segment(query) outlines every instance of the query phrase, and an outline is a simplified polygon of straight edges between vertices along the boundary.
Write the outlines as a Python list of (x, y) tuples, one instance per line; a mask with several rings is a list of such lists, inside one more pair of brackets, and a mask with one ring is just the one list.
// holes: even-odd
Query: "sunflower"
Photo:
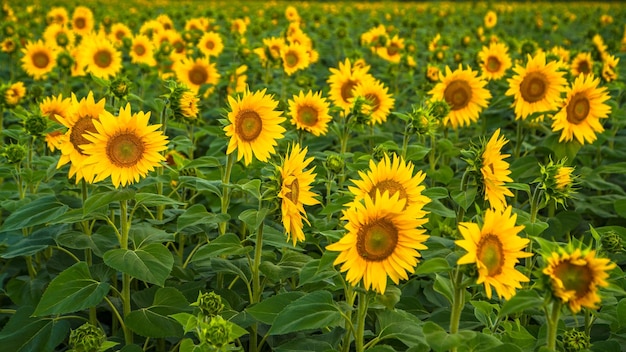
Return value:
[(554, 120), (552, 126), (553, 132), (562, 131), (559, 141), (570, 141), (575, 138), (581, 145), (586, 142), (593, 143), (597, 138), (596, 134), (605, 131), (599, 119), (607, 118), (612, 108), (606, 103), (610, 98), (606, 87), (598, 87), (600, 81), (591, 74), (589, 75), (581, 75), (576, 78), (572, 86), (567, 89), (567, 94), (565, 104), (558, 113), (554, 115)]
[(25, 96), (26, 94), (26, 88), (23, 82), (19, 81), (8, 86), (4, 92), (3, 100), (6, 105), (12, 107), (18, 105)]
[(174, 70), (179, 81), (187, 86), (195, 92), (198, 92), (203, 85), (208, 84), (215, 86), (218, 83), (220, 76), (216, 68), (215, 63), (210, 63), (208, 58), (198, 58), (194, 60), (186, 58), (174, 65)]
[(610, 284), (605, 280), (609, 277), (608, 271), (616, 267), (616, 264), (605, 258), (597, 258), (595, 250), (583, 250), (577, 248), (575, 249), (562, 249), (557, 252), (552, 252), (546, 261), (546, 266), (542, 272), (549, 278), (553, 296), (562, 302), (567, 304), (570, 309), (573, 313), (579, 312), (582, 307), (593, 309), (597, 309), (601, 299), (598, 293), (598, 287), (606, 287)]
[(54, 152), (55, 150), (60, 149), (63, 143), (65, 137), (63, 133), (60, 131), (53, 131), (51, 132), (46, 134), (44, 139), (45, 139), (47, 145), (50, 151), (50, 152)]
[(28, 75), (33, 77), (36, 80), (41, 80), (46, 75), (52, 71), (56, 65), (56, 58), (57, 54), (55, 50), (40, 40), (36, 42), (28, 42), (25, 47), (21, 50), (24, 55), (21, 59), (23, 69)]
[(105, 37), (97, 35), (93, 35), (88, 38), (83, 40), (81, 43), (80, 59), (78, 61), (86, 65), (86, 72), (90, 73), (97, 77), (107, 79), (113, 77), (119, 73), (122, 68), (122, 55), (109, 40)]
[(492, 298), (492, 285), (497, 295), (508, 300), (515, 295), (517, 288), (521, 288), (521, 282), (528, 282), (530, 279), (515, 269), (515, 265), (519, 262), (519, 258), (530, 257), (534, 254), (522, 251), (529, 244), (529, 239), (522, 238), (517, 235), (525, 226), (515, 226), (517, 215), (512, 213), (512, 207), (508, 206), (503, 212), (493, 209), (489, 209), (485, 212), (484, 223), (481, 229), (476, 223), (466, 222), (459, 222), (458, 229), (463, 238), (454, 242), (469, 253), (457, 260), (458, 265), (475, 263), (478, 273), (477, 284), (484, 283), (487, 297)]
[(490, 43), (489, 47), (484, 46), (478, 56), (482, 74), (482, 77), (488, 80), (496, 80), (501, 79), (512, 65), (511, 59), (508, 53), (508, 49), (506, 45), (502, 43)]
[(46, 43), (47, 44), (54, 48), (64, 48), (73, 45), (75, 40), (75, 34), (70, 30), (66, 27), (57, 23), (52, 23), (44, 30), (43, 37)]
[(394, 283), (398, 284), (400, 279), (408, 279), (407, 273), (413, 273), (421, 255), (418, 250), (428, 249), (423, 243), (430, 237), (425, 234), (425, 229), (418, 228), (428, 220), (416, 216), (413, 212), (405, 211), (406, 199), (400, 199), (400, 191), (390, 196), (388, 192), (381, 193), (377, 190), (374, 199), (367, 193), (361, 202), (353, 202), (353, 205), (343, 212), (342, 220), (348, 220), (345, 225), (346, 233), (339, 241), (326, 247), (327, 250), (340, 252), (333, 265), (342, 264), (340, 271), (347, 272), (346, 279), (352, 286), (356, 286), (359, 281), (363, 280), (363, 285), (366, 290), (373, 289), (381, 294), (385, 293), (388, 276)]
[(269, 53), (272, 59), (276, 60), (280, 58), (282, 53), (283, 49), (286, 45), (284, 38), (280, 37), (271, 37), (263, 39), (263, 43), (265, 47)]
[(237, 93), (243, 93), (247, 87), (247, 80), (248, 76), (245, 74), (248, 68), (248, 66), (244, 64), (236, 68), (229, 78), (229, 84), (227, 88), (228, 94), (231, 95)]
[(94, 20), (93, 13), (88, 7), (82, 6), (77, 6), (74, 10), (72, 17), (72, 30), (77, 34), (83, 36), (88, 35), (92, 30), (94, 26)]
[(156, 61), (154, 57), (154, 44), (147, 36), (142, 34), (139, 34), (133, 37), (129, 54), (131, 58), (131, 62), (137, 64), (145, 64), (149, 66), (156, 66)]
[(94, 120), (93, 124), (96, 131), (87, 133), (82, 136), (91, 143), (82, 146), (84, 152), (87, 156), (83, 164), (93, 166), (94, 182), (99, 182), (110, 176), (113, 184), (116, 188), (139, 181), (141, 177), (145, 177), (149, 171), (153, 171), (165, 159), (161, 152), (167, 149), (167, 138), (160, 129), (161, 125), (149, 125), (150, 112), (146, 113), (141, 112), (132, 114), (129, 102), (125, 108), (120, 108), (119, 115), (115, 116), (105, 110), (101, 115), (99, 120)]
[(484, 24), (485, 28), (490, 29), (494, 27), (497, 23), (497, 14), (492, 10), (491, 10), (487, 12), (484, 18)]
[(239, 35), (242, 36), (246, 33), (247, 29), (247, 25), (245, 20), (240, 18), (238, 18), (231, 21), (231, 32)]
[(132, 32), (128, 26), (120, 22), (112, 24), (109, 37), (112, 42), (119, 46), (123, 44), (123, 39), (132, 37)]
[(297, 71), (305, 69), (309, 66), (310, 62), (308, 53), (305, 46), (298, 44), (290, 44), (283, 47), (281, 52), (281, 56), (285, 73), (290, 76)]
[(401, 59), (405, 46), (404, 39), (397, 36), (399, 35), (395, 35), (387, 41), (385, 46), (378, 47), (376, 50), (377, 55), (382, 58), (389, 62), (395, 63), (399, 63)]
[(435, 66), (428, 64), (427, 67), (426, 73), (426, 77), (429, 81), (433, 82), (437, 82), (439, 79), (440, 73), (440, 69), (436, 66)]
[(356, 87), (360, 82), (366, 84), (374, 81), (375, 80), (373, 76), (367, 72), (369, 70), (369, 66), (360, 67), (352, 66), (350, 60), (346, 59), (343, 64), (341, 61), (339, 64), (339, 68), (330, 68), (331, 75), (327, 81), (330, 86), (329, 99), (337, 106), (348, 112), (352, 106), (353, 88)]
[(305, 130), (316, 136), (325, 135), (328, 129), (328, 124), (332, 118), (329, 114), (329, 103), (326, 99), (322, 97), (321, 92), (314, 93), (310, 91), (305, 95), (301, 90), (298, 95), (294, 95), (292, 100), (288, 100), (289, 108), (289, 116), (291, 116), (291, 124), (296, 126), (297, 129)]
[(55, 97), (45, 97), (39, 105), (39, 107), (42, 115), (57, 123), (59, 123), (58, 115), (65, 119), (68, 117), (68, 113), (71, 109), (72, 105), (72, 102), (70, 98), (63, 99), (62, 93)]
[(618, 78), (617, 70), (616, 69), (620, 59), (612, 55), (608, 54), (604, 56), (602, 70), (601, 74), (603, 79), (607, 82), (612, 82)]
[(452, 72), (447, 65), (445, 71), (445, 75), (440, 73), (440, 82), (428, 93), (432, 96), (432, 100), (445, 100), (451, 107), (450, 113), (443, 120), (444, 125), (448, 125), (455, 129), (472, 123), (478, 120), (480, 112), (488, 105), (488, 101), (491, 97), (491, 93), (484, 87), (488, 82), (478, 77), (478, 72), (474, 71), (470, 68), (464, 70), (460, 64), (458, 69)]
[(203, 34), (203, 36), (199, 39), (198, 46), (199, 50), (206, 56), (209, 57), (213, 56), (215, 57), (219, 56), (224, 49), (223, 41), (220, 35), (216, 32), (211, 31)]
[(48, 12), (46, 16), (47, 19), (47, 23), (51, 24), (52, 23), (56, 23), (60, 25), (64, 25), (69, 22), (69, 16), (67, 10), (63, 7), (52, 7)]
[(277, 111), (278, 102), (270, 95), (266, 95), (266, 89), (253, 93), (246, 91), (241, 98), (235, 99), (229, 95), (228, 99), (231, 110), (228, 114), (229, 125), (223, 128), (226, 134), (230, 139), (226, 153), (230, 154), (236, 150), (238, 151), (237, 160), (244, 158), (245, 165), (249, 165), (252, 161), (253, 154), (259, 161), (266, 162), (275, 149), (278, 139), (282, 139), (286, 130), (280, 125), (285, 119), (281, 111)]
[(525, 68), (518, 64), (514, 68), (515, 75), (507, 80), (509, 84), (509, 88), (504, 94), (515, 97), (513, 105), (515, 110), (516, 119), (524, 119), (534, 113), (538, 113), (550, 111), (558, 109), (561, 102), (561, 94), (564, 90), (566, 83), (563, 72), (558, 71), (558, 65), (557, 61), (551, 61), (546, 64), (546, 57), (544, 52), (539, 52), (536, 56), (532, 57), (528, 54), (528, 61)]
[(300, 21), (300, 17), (296, 8), (295, 7), (290, 5), (285, 9), (285, 18), (290, 22), (298, 22)]
[(501, 154), (501, 148), (508, 142), (504, 137), (500, 135), (500, 128), (494, 132), (494, 133), (484, 148), (481, 157), (481, 164), (480, 171), (482, 178), (484, 189), (484, 199), (488, 201), (491, 208), (501, 211), (506, 207), (506, 201), (505, 196), (513, 196), (513, 193), (506, 187), (505, 182), (514, 182), (509, 176), (511, 172), (509, 169), (509, 163), (503, 160), (510, 154)]
[(96, 103), (91, 90), (87, 97), (79, 101), (74, 94), (72, 94), (70, 111), (64, 116), (60, 115), (56, 115), (57, 120), (68, 129), (63, 138), (60, 147), (61, 155), (57, 165), (57, 169), (71, 161), (68, 178), (70, 178), (76, 175), (76, 184), (82, 179), (91, 182), (93, 178), (91, 171), (91, 167), (84, 167), (83, 163), (87, 156), (83, 151), (82, 146), (89, 143), (85, 136), (87, 132), (95, 132), (94, 120), (99, 119), (100, 114), (105, 111), (105, 97)]
[(7, 53), (11, 53), (15, 51), (17, 46), (16, 42), (13, 38), (9, 37), (10, 38), (5, 38), (0, 44), (0, 51)]
[(376, 52), (377, 49), (382, 46), (387, 42), (389, 36), (388, 36), (386, 28), (384, 25), (381, 24), (376, 27), (372, 28), (369, 30), (361, 34), (360, 41), (361, 39), (361, 45), (365, 46), (369, 46), (371, 48), (372, 52)]
[(364, 97), (368, 102), (366, 105), (364, 113), (370, 117), (369, 123), (371, 124), (382, 123), (386, 121), (389, 114), (394, 105), (395, 101), (391, 94), (388, 94), (388, 90), (381, 81), (375, 80), (375, 79), (368, 83), (361, 82), (355, 86), (352, 92), (354, 97)]
[(355, 186), (348, 186), (349, 190), (354, 196), (354, 202), (360, 202), (367, 196), (374, 197), (377, 192), (382, 193), (389, 192), (390, 195), (399, 194), (399, 199), (406, 201), (404, 209), (408, 209), (419, 218), (424, 218), (427, 213), (422, 210), (425, 205), (430, 202), (430, 199), (422, 194), (426, 187), (421, 184), (425, 178), (425, 174), (420, 170), (413, 176), (414, 167), (413, 163), (404, 161), (402, 157), (398, 157), (395, 153), (392, 161), (386, 153), (383, 159), (377, 164), (371, 159), (369, 163), (369, 169), (367, 172), (359, 171), (360, 180), (351, 180)]
[(572, 60), (570, 68), (573, 77), (577, 77), (581, 74), (587, 75), (593, 73), (593, 67), (594, 63), (590, 52), (581, 52), (576, 55), (576, 57)]
[(311, 191), (311, 185), (315, 179), (316, 174), (313, 173), (315, 167), (305, 172), (304, 169), (315, 159), (311, 157), (305, 160), (307, 148), (301, 149), (299, 144), (295, 144), (281, 166), (278, 169), (280, 173), (281, 187), (278, 197), (282, 199), (281, 204), (282, 221), (288, 241), (291, 237), (294, 246), (300, 241), (305, 241), (303, 229), (303, 220), (310, 225), (307, 218), (307, 214), (304, 209), (304, 205), (312, 206), (320, 202), (315, 198), (316, 194)]

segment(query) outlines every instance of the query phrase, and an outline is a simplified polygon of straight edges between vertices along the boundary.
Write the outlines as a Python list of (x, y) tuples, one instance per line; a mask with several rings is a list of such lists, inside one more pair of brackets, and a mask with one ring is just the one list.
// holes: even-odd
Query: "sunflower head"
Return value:
[(574, 168), (569, 166), (565, 166), (567, 159), (565, 158), (557, 162), (551, 160), (545, 165), (540, 164), (540, 169), (541, 177), (536, 181), (540, 182), (540, 186), (545, 192), (546, 201), (553, 200), (558, 204), (560, 204), (565, 207), (567, 199), (573, 198), (576, 192), (577, 176), (573, 174)]
[(193, 122), (199, 121), (197, 120), (199, 112), (198, 107), (199, 99), (195, 93), (186, 86), (186, 85), (171, 81), (168, 87), (170, 91), (170, 93), (166, 95), (170, 103), (170, 107), (173, 113), (175, 119), (178, 119), (182, 121)]

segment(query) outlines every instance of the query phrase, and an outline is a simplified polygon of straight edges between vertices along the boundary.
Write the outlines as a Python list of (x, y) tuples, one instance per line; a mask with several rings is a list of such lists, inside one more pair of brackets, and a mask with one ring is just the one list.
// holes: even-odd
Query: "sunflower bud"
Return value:
[(128, 94), (130, 89), (131, 83), (127, 78), (123, 77), (117, 77), (110, 82), (109, 87), (109, 92), (113, 95), (119, 99), (125, 99)]
[(101, 329), (89, 323), (86, 323), (75, 330), (70, 331), (69, 343), (72, 348), (72, 351), (77, 352), (94, 352), (99, 350), (101, 346), (106, 340), (106, 336)]
[(371, 117), (371, 113), (372, 109), (370, 105), (370, 101), (366, 98), (362, 96), (357, 96), (352, 99), (352, 106), (349, 114), (353, 116), (353, 120), (358, 125), (365, 125), (370, 121)]
[(48, 118), (43, 116), (40, 114), (35, 114), (27, 117), (24, 121), (24, 128), (26, 132), (33, 136), (38, 137), (42, 136), (47, 127)]
[(590, 337), (582, 331), (579, 331), (575, 329), (564, 331), (563, 340), (563, 346), (565, 352), (575, 352), (587, 350), (591, 347)]
[(58, 66), (63, 69), (67, 69), (71, 68), (74, 63), (74, 60), (70, 54), (64, 51), (61, 51), (57, 56), (57, 60), (56, 58), (57, 64)]
[(385, 145), (381, 144), (375, 146), (373, 151), (372, 153), (372, 157), (374, 160), (379, 161), (383, 159), (388, 153), (388, 149)]
[(8, 144), (3, 147), (0, 151), (0, 155), (6, 159), (8, 164), (19, 164), (26, 156), (26, 148), (19, 144)]
[(196, 306), (200, 309), (202, 316), (206, 317), (213, 318), (220, 314), (224, 308), (224, 304), (222, 303), (221, 296), (212, 292), (207, 293), (199, 293), (198, 300), (190, 305), (192, 306)]
[(201, 341), (209, 345), (219, 348), (226, 345), (230, 342), (231, 338), (230, 338), (232, 329), (231, 325), (225, 320), (220, 316), (214, 316), (207, 325), (207, 326), (201, 329)]
[(328, 170), (333, 173), (338, 174), (342, 172), (345, 165), (345, 161), (344, 160), (340, 155), (336, 154), (332, 154), (328, 156), (326, 160), (325, 165)]
[(186, 86), (177, 84), (173, 89), (170, 98), (170, 106), (176, 119), (191, 121), (196, 121), (198, 117), (198, 106), (199, 98), (188, 88)]
[(602, 235), (601, 240), (602, 248), (610, 253), (617, 253), (623, 251), (623, 247), (621, 242), (621, 238), (618, 234), (613, 231), (610, 231)]
[(574, 168), (572, 167), (565, 166), (566, 158), (565, 158), (560, 161), (555, 163), (551, 159), (547, 165), (540, 165), (540, 169), (541, 177), (535, 181), (539, 181), (541, 189), (543, 189), (547, 200), (554, 199), (555, 202), (564, 206), (567, 199), (572, 198), (576, 192), (575, 188), (577, 180), (575, 175), (573, 175)]

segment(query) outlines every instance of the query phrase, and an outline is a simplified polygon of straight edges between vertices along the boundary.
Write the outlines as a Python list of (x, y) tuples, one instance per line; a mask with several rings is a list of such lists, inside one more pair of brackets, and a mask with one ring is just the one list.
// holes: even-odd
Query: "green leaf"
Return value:
[(445, 207), (439, 200), (432, 200), (432, 201), (424, 206), (423, 209), (431, 213), (442, 216), (443, 217), (451, 218), (455, 218), (456, 216), (456, 212), (450, 209)]
[(53, 238), (60, 229), (58, 226), (49, 226), (47, 227), (38, 229), (27, 237), (13, 233), (3, 233), (1, 237), (5, 236), (8, 243), (8, 246), (2, 250), (1, 258), (9, 259), (24, 256), (28, 256), (33, 255), (55, 244)]
[(326, 327), (330, 327), (339, 326), (343, 321), (339, 310), (334, 301), (331, 293), (327, 291), (315, 291), (290, 303), (276, 317), (268, 333), (270, 335), (277, 335), (306, 330), (318, 329)]
[(422, 323), (418, 317), (402, 310), (382, 310), (376, 313), (379, 327), (377, 332), (380, 339), (396, 339), (409, 347), (426, 344), (426, 341), (421, 327)]
[(245, 309), (250, 315), (260, 322), (271, 325), (280, 312), (287, 306), (297, 299), (301, 298), (306, 293), (298, 291), (294, 291), (276, 295), (268, 298), (260, 302)]
[(68, 211), (69, 206), (61, 202), (54, 196), (42, 196), (42, 197), (34, 200), (26, 204), (10, 214), (5, 220), (1, 228), (2, 231), (8, 231), (21, 229), (26, 227), (30, 227), (47, 223), (56, 219)]
[(441, 187), (428, 187), (421, 193), (426, 196), (432, 200), (447, 198), (449, 194), (447, 188)]
[(620, 217), (625, 218), (626, 218), (626, 197), (615, 200), (613, 204), (615, 211)]
[(179, 232), (188, 227), (203, 224), (217, 224), (229, 220), (230, 216), (227, 214), (219, 214), (209, 213), (206, 209), (203, 204), (194, 204), (178, 217), (177, 222), (177, 231)]
[(324, 281), (336, 276), (340, 274), (334, 268), (333, 263), (338, 254), (337, 252), (328, 251), (324, 251), (321, 259), (315, 259), (308, 262), (301, 268), (299, 276), (299, 281), (298, 285), (299, 287), (306, 284), (314, 283)]
[[(278, 346), (273, 350), (276, 352), (323, 352), (334, 351), (333, 346), (328, 342), (319, 340), (313, 338), (305, 337), (303, 338), (292, 339)], [(368, 351), (372, 351), (369, 348)]]
[(529, 185), (525, 183), (508, 183), (507, 182), (506, 187), (513, 190), (517, 190), (526, 192), (526, 193), (530, 194), (531, 190), (530, 189), (530, 185)]
[(458, 347), (465, 342), (460, 334), (449, 334), (441, 327), (435, 323), (428, 320), (423, 326), (423, 333), (429, 346), (431, 347), (433, 351), (438, 352), (448, 351), (454, 347)]
[(469, 209), (474, 202), (477, 192), (477, 187), (469, 187), (466, 191), (462, 191), (458, 190), (451, 193), (451, 196), (454, 201), (466, 211)]
[(252, 250), (252, 247), (243, 247), (238, 236), (232, 233), (228, 233), (218, 237), (207, 244), (202, 246), (194, 255), (190, 262), (204, 262), (219, 256), (224, 256), (242, 254)]
[(231, 185), (235, 187), (233, 188), (238, 188), (252, 196), (256, 199), (260, 199), (261, 195), (260, 190), (261, 184), (261, 180), (259, 179), (253, 179), (241, 184), (239, 184)]
[(94, 193), (85, 200), (83, 207), (83, 215), (89, 214), (100, 208), (109, 206), (109, 204), (123, 200), (128, 200), (133, 198), (135, 194), (134, 190), (125, 188), (123, 189), (105, 192)]
[(146, 245), (153, 243), (158, 243), (174, 241), (174, 234), (169, 233), (165, 231), (154, 227), (146, 223), (133, 224), (129, 232), (129, 237), (134, 244), (135, 248), (140, 248)]
[(179, 352), (203, 352), (203, 349), (199, 346), (195, 345), (192, 339), (188, 338), (186, 338), (182, 340), (179, 348)]
[(197, 316), (189, 313), (175, 313), (175, 314), (168, 315), (178, 322), (178, 323), (182, 325), (185, 334), (186, 333), (192, 331), (196, 328), (198, 324), (198, 320)]
[(100, 303), (109, 291), (110, 287), (109, 283), (104, 283), (94, 280), (91, 276), (86, 262), (79, 262), (66, 269), (53, 279), (44, 293), (33, 315), (34, 316), (39, 316), (71, 313), (95, 306)]
[(267, 215), (269, 211), (267, 208), (263, 208), (259, 210), (253, 209), (248, 209), (241, 212), (238, 218), (246, 224), (250, 228), (256, 230)]
[(235, 263), (242, 264), (242, 260), (227, 260), (222, 258), (216, 257), (211, 259), (210, 263), (213, 270), (218, 273), (230, 273), (235, 275), (239, 277), (246, 282), (250, 282), (252, 273), (251, 275), (250, 268), (246, 265), (235, 265)]
[(438, 274), (436, 274), (435, 281), (433, 288), (435, 291), (441, 294), (452, 304), (453, 298), (453, 290), (451, 281), (448, 278)]
[(430, 147), (426, 147), (418, 144), (413, 144), (415, 145), (409, 145), (407, 149), (406, 158), (406, 160), (417, 161), (419, 161), (423, 159), (429, 153), (431, 149)]
[(189, 188), (194, 189), (199, 192), (208, 192), (213, 194), (218, 197), (222, 197), (222, 181), (216, 181), (207, 180), (194, 176), (180, 176), (179, 179), (181, 187), (185, 187)]
[(177, 205), (182, 206), (186, 203), (178, 202), (171, 198), (166, 196), (153, 193), (137, 193), (134, 198), (136, 202), (136, 206), (142, 204), (146, 206), (171, 205)]
[(505, 317), (505, 316), (523, 312), (524, 310), (541, 307), (543, 303), (542, 299), (535, 290), (523, 290), (517, 292), (514, 296), (503, 304), (501, 309), (499, 313), (499, 317)]
[(183, 334), (183, 328), (175, 318), (167, 316), (185, 310), (189, 310), (189, 304), (181, 292), (174, 288), (170, 287), (161, 288), (156, 292), (153, 303), (150, 307), (139, 309), (131, 312), (125, 319), (126, 325), (132, 330), (141, 336), (158, 338), (171, 337), (181, 337)]
[(451, 267), (447, 260), (443, 258), (432, 258), (422, 262), (422, 263), (418, 264), (415, 274), (424, 275), (432, 273), (437, 273), (448, 272), (451, 268)]
[(158, 285), (163, 286), (173, 267), (174, 259), (170, 251), (161, 244), (153, 243), (137, 250), (119, 249), (108, 250), (104, 255), (104, 260), (105, 264), (116, 270), (120, 271), (140, 280)]
[(0, 332), (0, 345), (4, 351), (19, 352), (50, 352), (55, 351), (57, 346), (63, 342), (69, 333), (70, 328), (70, 324), (68, 320), (36, 318), (31, 317), (33, 310), (33, 306), (24, 306), (17, 309)]

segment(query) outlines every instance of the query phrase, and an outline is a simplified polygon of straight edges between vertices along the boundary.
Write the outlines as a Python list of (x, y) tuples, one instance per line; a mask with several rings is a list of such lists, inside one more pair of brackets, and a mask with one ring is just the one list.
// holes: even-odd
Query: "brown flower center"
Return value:
[(393, 43), (386, 48), (387, 52), (387, 54), (391, 57), (396, 55), (399, 53), (400, 49), (397, 44)]
[(470, 86), (467, 81), (461, 80), (454, 80), (448, 84), (444, 91), (444, 98), (447, 103), (451, 106), (451, 110), (458, 110), (463, 108), (467, 106), (471, 100), (472, 94), (472, 90)]
[(85, 116), (80, 118), (79, 118), (73, 126), (71, 130), (69, 139), (73, 145), (75, 150), (84, 155), (84, 154), (80, 146), (84, 144), (92, 143), (83, 136), (88, 132), (96, 132), (96, 129), (93, 123), (93, 118), (90, 116)]
[(106, 153), (109, 160), (114, 166), (127, 168), (134, 166), (141, 160), (145, 150), (144, 142), (135, 134), (126, 132), (127, 133), (122, 133), (115, 136), (108, 141), (106, 148)]
[(110, 50), (104, 49), (99, 49), (93, 56), (93, 58), (95, 65), (101, 68), (106, 68), (110, 67), (113, 61), (113, 56)]
[(318, 111), (314, 107), (307, 105), (299, 107), (297, 113), (299, 122), (307, 126), (315, 126), (318, 121)]
[(361, 257), (368, 261), (381, 261), (386, 259), (395, 251), (398, 241), (398, 230), (390, 220), (384, 218), (382, 219), (378, 219), (373, 222), (363, 225), (357, 233), (357, 251)]
[(520, 86), (520, 92), (524, 100), (529, 103), (533, 103), (541, 100), (545, 97), (547, 92), (547, 88), (549, 84), (546, 77), (542, 73), (538, 72), (531, 72), (526, 75), (523, 80)]
[(86, 19), (83, 17), (78, 17), (74, 19), (73, 23), (73, 27), (77, 29), (84, 29), (86, 26)]
[(496, 57), (494, 56), (489, 56), (486, 61), (485, 66), (486, 70), (492, 73), (497, 72), (499, 71), (502, 65), (501, 61)]
[(297, 178), (294, 178), (294, 179), (290, 185), (288, 185), (289, 189), (289, 192), (285, 194), (285, 197), (295, 204), (298, 204), (299, 194), (299, 182)]
[(577, 125), (581, 123), (586, 119), (589, 114), (590, 110), (590, 103), (586, 95), (582, 92), (574, 95), (571, 99), (569, 103), (566, 108), (567, 120), (569, 123)]
[(353, 93), (352, 92), (353, 88), (357, 85), (358, 82), (354, 80), (348, 80), (342, 84), (341, 89), (341, 96), (344, 102), (348, 103), (348, 100), (353, 97)]
[(125, 32), (122, 30), (118, 30), (115, 34), (116, 39), (121, 40), (125, 37)]
[(32, 54), (32, 62), (35, 67), (39, 69), (42, 69), (47, 67), (51, 61), (49, 55), (44, 51), (37, 51)]
[(554, 269), (554, 276), (562, 281), (564, 289), (567, 291), (575, 290), (577, 298), (585, 296), (591, 289), (591, 285), (593, 280), (593, 273), (588, 265), (577, 265), (567, 261), (565, 261), (558, 264)]
[(297, 65), (299, 61), (297, 53), (296, 53), (293, 51), (289, 51), (285, 53), (285, 55), (284, 59), (287, 67), (291, 68), (296, 66)]
[(403, 199), (407, 200), (404, 209), (406, 209), (408, 202), (408, 196), (406, 190), (403, 185), (396, 181), (388, 179), (389, 180), (384, 180), (377, 183), (368, 193), (371, 198), (374, 199), (376, 195), (376, 191), (379, 191), (381, 195), (387, 190), (390, 197), (399, 192), (399, 199)]
[(140, 56), (143, 56), (146, 52), (147, 51), (144, 45), (142, 44), (136, 44), (133, 48), (134, 53)]
[(262, 130), (262, 125), (263, 123), (261, 118), (257, 112), (250, 110), (244, 110), (239, 113), (236, 120), (236, 126), (235, 126), (237, 134), (243, 141), (248, 142), (255, 140), (260, 134)]
[(214, 49), (215, 48), (215, 44), (213, 40), (208, 40), (205, 45), (206, 48), (210, 50)]
[(199, 65), (194, 65), (188, 74), (188, 77), (191, 83), (195, 85), (201, 85), (207, 82), (209, 75), (207, 71), (203, 66)]
[(495, 276), (501, 274), (505, 259), (502, 244), (498, 237), (491, 234), (488, 234), (481, 239), (477, 246), (477, 259), (487, 268), (489, 276)]
[(586, 75), (590, 73), (591, 71), (591, 69), (588, 61), (584, 60), (580, 62), (579, 61), (577, 68), (578, 72)]

